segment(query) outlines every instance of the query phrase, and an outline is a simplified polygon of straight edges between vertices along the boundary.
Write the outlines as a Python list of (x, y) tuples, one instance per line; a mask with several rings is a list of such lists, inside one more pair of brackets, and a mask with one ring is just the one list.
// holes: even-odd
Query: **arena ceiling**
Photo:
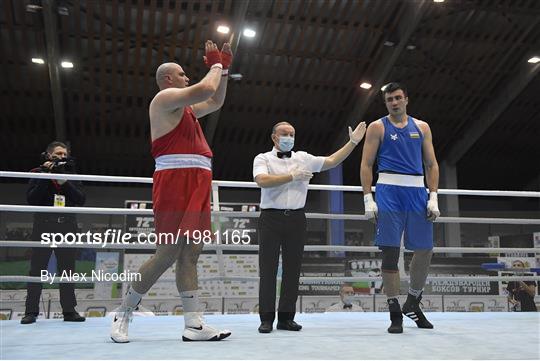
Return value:
[[(373, 0), (231, 0), (209, 1), (126, 0), (108, 1), (60, 0), (0, 0), (1, 123), (2, 169), (24, 171), (36, 166), (44, 146), (53, 139), (67, 140), (83, 174), (151, 176), (154, 164), (150, 156), (148, 105), (156, 90), (154, 71), (161, 62), (174, 61), (182, 65), (194, 83), (207, 72), (202, 62), (204, 40), (212, 39), (220, 44), (231, 38), (236, 53), (232, 73), (242, 74), (242, 80), (230, 81), (226, 103), (220, 112), (200, 120), (214, 152), (214, 180), (250, 180), (254, 155), (271, 149), (269, 134), (274, 122), (287, 120), (297, 128), (297, 148), (318, 155), (329, 155), (345, 141), (347, 126), (362, 120), (370, 122), (385, 114), (379, 88), (388, 81), (401, 81), (409, 87), (409, 113), (431, 124), (438, 161), (457, 166), (459, 188), (506, 189), (536, 189), (540, 172), (540, 63), (527, 63), (532, 56), (540, 56), (540, 0), (448, 0), (444, 2)], [(359, 149), (344, 164), (344, 184), (359, 184)], [(253, 39), (238, 35), (245, 26), (257, 31)], [(215, 28), (224, 23), (232, 29), (228, 35), (218, 33)], [(63, 59), (73, 62), (73, 69), (58, 66)], [(373, 85), (369, 91), (358, 87), (363, 81)], [(44, 58), (45, 64), (33, 64), (31, 58)]]

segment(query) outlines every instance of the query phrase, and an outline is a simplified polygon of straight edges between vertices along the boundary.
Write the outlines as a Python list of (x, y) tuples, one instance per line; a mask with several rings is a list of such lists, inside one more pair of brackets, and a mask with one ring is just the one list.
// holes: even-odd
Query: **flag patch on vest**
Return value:
[(410, 132), (409, 135), (410, 133), (410, 138), (420, 138), (420, 136), (418, 132)]

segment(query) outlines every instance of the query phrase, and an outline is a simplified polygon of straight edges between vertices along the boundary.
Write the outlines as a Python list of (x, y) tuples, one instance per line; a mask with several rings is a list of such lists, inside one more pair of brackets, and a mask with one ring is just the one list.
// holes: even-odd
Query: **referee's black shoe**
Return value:
[(273, 324), (272, 321), (262, 321), (261, 324), (258, 329), (259, 333), (268, 333), (272, 332), (273, 328)]
[(74, 311), (70, 312), (64, 312), (63, 315), (64, 321), (69, 322), (83, 322), (85, 321), (85, 317), (81, 316), (78, 312)]
[(24, 317), (21, 319), (20, 323), (23, 324), (30, 324), (35, 323), (37, 318), (37, 314), (29, 313), (25, 313)]
[(300, 331), (302, 328), (303, 327), (295, 322), (296, 321), (290, 320), (287, 320), (283, 321), (278, 321), (277, 325), (277, 329), (283, 330), (294, 331)]

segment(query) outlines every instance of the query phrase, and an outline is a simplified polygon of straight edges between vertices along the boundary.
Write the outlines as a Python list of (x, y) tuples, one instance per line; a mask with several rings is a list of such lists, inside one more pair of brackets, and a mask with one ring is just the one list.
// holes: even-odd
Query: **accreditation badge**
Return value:
[(55, 194), (54, 197), (54, 207), (65, 207), (65, 196), (63, 195)]

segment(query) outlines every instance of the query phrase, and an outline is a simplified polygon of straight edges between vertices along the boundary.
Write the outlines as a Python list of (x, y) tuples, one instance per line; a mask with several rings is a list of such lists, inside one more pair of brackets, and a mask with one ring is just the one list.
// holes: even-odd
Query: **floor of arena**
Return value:
[(66, 323), (61, 320), (41, 320), (31, 325), (20, 325), (18, 321), (0, 321), (1, 335), (1, 359), (8, 359), (344, 359), (540, 359), (540, 313), (478, 313), (428, 313), (428, 318), (436, 325), (434, 330), (420, 330), (408, 319), (404, 320), (404, 334), (387, 334), (388, 317), (387, 313), (354, 313), (298, 314), (296, 320), (305, 327), (299, 332), (274, 330), (271, 334), (258, 334), (257, 329), (259, 324), (257, 315), (206, 315), (207, 323), (232, 330), (233, 334), (226, 340), (219, 342), (181, 342), (183, 320), (180, 316), (136, 317), (130, 327), (130, 344), (115, 344), (109, 339), (110, 318), (90, 318), (84, 323)]

